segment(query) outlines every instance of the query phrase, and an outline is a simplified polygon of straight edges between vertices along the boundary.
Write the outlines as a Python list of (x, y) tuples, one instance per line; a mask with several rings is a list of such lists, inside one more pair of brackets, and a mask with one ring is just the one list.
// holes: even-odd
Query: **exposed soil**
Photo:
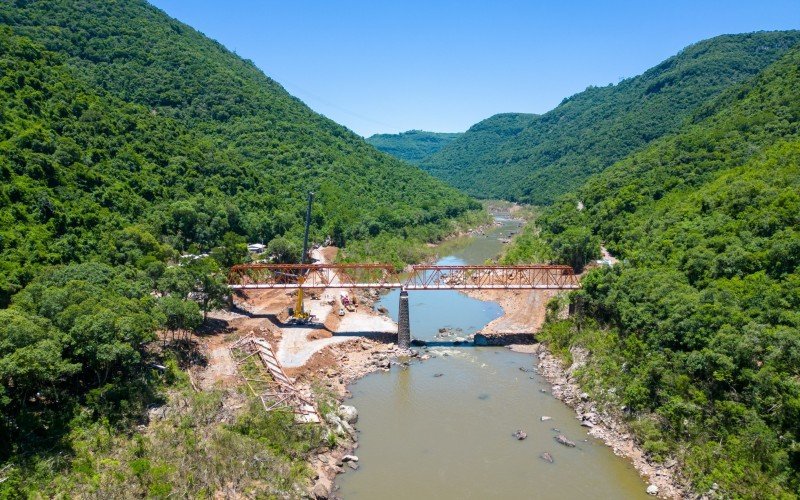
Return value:
[(538, 331), (545, 321), (546, 305), (550, 300), (561, 292), (554, 290), (477, 290), (466, 292), (469, 296), (480, 300), (496, 302), (502, 307), (504, 314), (488, 324), (482, 329), (482, 333), (530, 333)]

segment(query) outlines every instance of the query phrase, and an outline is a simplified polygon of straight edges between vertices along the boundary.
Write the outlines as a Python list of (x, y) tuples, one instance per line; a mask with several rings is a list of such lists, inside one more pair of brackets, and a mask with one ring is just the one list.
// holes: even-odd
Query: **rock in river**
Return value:
[(575, 442), (572, 441), (562, 434), (558, 434), (554, 439), (559, 443), (568, 447), (574, 447), (576, 446)]
[(329, 486), (321, 481), (317, 482), (313, 488), (312, 493), (313, 498), (320, 500), (329, 498), (330, 492)]
[(527, 438), (527, 433), (521, 430), (517, 430), (516, 432), (512, 434), (513, 437), (519, 440), (523, 440)]
[(649, 484), (646, 490), (646, 493), (653, 496), (658, 495), (659, 489), (656, 485), (652, 484)]
[(554, 460), (552, 456), (549, 452), (543, 452), (540, 456), (541, 459), (549, 463), (554, 463)]
[(358, 419), (358, 413), (356, 408), (352, 406), (344, 405), (340, 405), (337, 412), (339, 417), (343, 420), (350, 424), (356, 423)]

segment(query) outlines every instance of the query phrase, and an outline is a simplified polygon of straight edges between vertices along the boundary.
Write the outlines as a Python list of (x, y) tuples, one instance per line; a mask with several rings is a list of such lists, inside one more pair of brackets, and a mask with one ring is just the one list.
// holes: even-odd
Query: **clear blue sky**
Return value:
[(509, 111), (541, 113), (554, 108), (562, 99), (593, 85), (605, 85), (640, 73), (692, 43), (718, 34), (800, 28), (800, 0), (707, 1), (703, 0), (631, 1), (510, 1), (308, 0), (150, 0), (154, 5), (218, 41), (255, 64), (310, 107), (362, 135), (418, 129), (438, 131), (463, 131), (473, 124), (496, 113)]

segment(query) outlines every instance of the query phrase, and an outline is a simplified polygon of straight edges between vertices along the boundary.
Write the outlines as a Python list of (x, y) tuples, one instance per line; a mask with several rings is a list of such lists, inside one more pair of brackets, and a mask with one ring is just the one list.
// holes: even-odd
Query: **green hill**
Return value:
[[(728, 498), (795, 498), (800, 488), (800, 264), (800, 48), (795, 48), (752, 80), (734, 87), (694, 113), (678, 134), (657, 140), (592, 178), (580, 189), (546, 210), (539, 220), (544, 238), (556, 249), (572, 249), (576, 255), (592, 255), (592, 237), (601, 239), (622, 262), (612, 268), (593, 271), (582, 281), (583, 318), (551, 322), (540, 335), (568, 360), (569, 350), (580, 345), (592, 353), (588, 365), (581, 370), (580, 381), (614, 413), (625, 407), (625, 417), (646, 451), (657, 460), (673, 455), (698, 493), (718, 483), (717, 495)], [(536, 249), (533, 234), (527, 234), (524, 249)]]
[(413, 130), (395, 134), (376, 134), (366, 138), (367, 142), (381, 151), (412, 164), (417, 165), (425, 158), (438, 151), (461, 135), (460, 133), (441, 133)]
[[(298, 259), (307, 190), (316, 191), (311, 240), (344, 244), (346, 257), (388, 260), (399, 264), (419, 257), (424, 241), (440, 238), (479, 213), (480, 204), (412, 166), (382, 153), (345, 128), (311, 111), (251, 64), (140, 0), (107, 1), (0, 2), (0, 443), (0, 498), (51, 497), (207, 496), (242, 477), (279, 497), (293, 497), (309, 475), (305, 457), (325, 439), (317, 430), (293, 425), (292, 415), (242, 410), (224, 426), (213, 417), (222, 404), (222, 392), (193, 393), (181, 369), (203, 358), (186, 334), (203, 324), (203, 311), (225, 305), (225, 267), (246, 257), (246, 240), (268, 242), (269, 252), (284, 260)], [(169, 389), (187, 411), (157, 425), (158, 440), (138, 431), (150, 407), (167, 402)], [(183, 252), (212, 254), (206, 258), (178, 259)], [(237, 463), (233, 473), (223, 462)]]
[(132, 225), (170, 250), (201, 252), (218, 245), (228, 231), (264, 243), (285, 237), (295, 248), (301, 237), (306, 191), (316, 191), (312, 239), (320, 243), (328, 236), (360, 257), (367, 251), (360, 241), (371, 240), (371, 257), (403, 262), (411, 253), (396, 250), (402, 240), (417, 241), (436, 239), (451, 229), (451, 220), (479, 205), (409, 165), (376, 151), (355, 134), (310, 110), (255, 67), (189, 27), (170, 18), (141, 0), (110, 1), (64, 1), (0, 3), (0, 21), (4, 28), (2, 171), (3, 181), (0, 214), (4, 221), (0, 238), (0, 304), (33, 277), (41, 265), (88, 260), (133, 260), (113, 255), (119, 234)]
[[(520, 131), (509, 133), (505, 114), (486, 120), (421, 163), (421, 167), (441, 179), (471, 195), (482, 198), (500, 198), (536, 204), (549, 204), (560, 195), (581, 186), (590, 175), (601, 171), (657, 138), (678, 130), (695, 109), (738, 82), (745, 81), (776, 60), (800, 40), (800, 32), (790, 31), (721, 36), (692, 45), (641, 75), (607, 87), (592, 87), (563, 101), (558, 107), (540, 116), (519, 120)], [(496, 121), (501, 128), (495, 135), (488, 130)]]

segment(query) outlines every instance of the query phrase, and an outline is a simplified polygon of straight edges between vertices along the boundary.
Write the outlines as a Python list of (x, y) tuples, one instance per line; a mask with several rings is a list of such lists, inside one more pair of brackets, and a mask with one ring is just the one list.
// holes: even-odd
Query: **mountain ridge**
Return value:
[(421, 163), (421, 167), (441, 179), (478, 198), (500, 198), (537, 204), (549, 204), (562, 194), (577, 188), (589, 177), (644, 146), (654, 139), (678, 130), (697, 108), (731, 86), (752, 77), (800, 41), (800, 31), (776, 31), (719, 36), (693, 44), (642, 74), (605, 87), (593, 87), (565, 99), (554, 109), (530, 120), (518, 133), (493, 139), (467, 133)]
[(410, 163), (416, 165), (425, 158), (438, 151), (447, 144), (461, 135), (461, 133), (430, 132), (419, 130), (411, 130), (395, 134), (375, 134), (365, 139), (367, 142), (383, 152)]

